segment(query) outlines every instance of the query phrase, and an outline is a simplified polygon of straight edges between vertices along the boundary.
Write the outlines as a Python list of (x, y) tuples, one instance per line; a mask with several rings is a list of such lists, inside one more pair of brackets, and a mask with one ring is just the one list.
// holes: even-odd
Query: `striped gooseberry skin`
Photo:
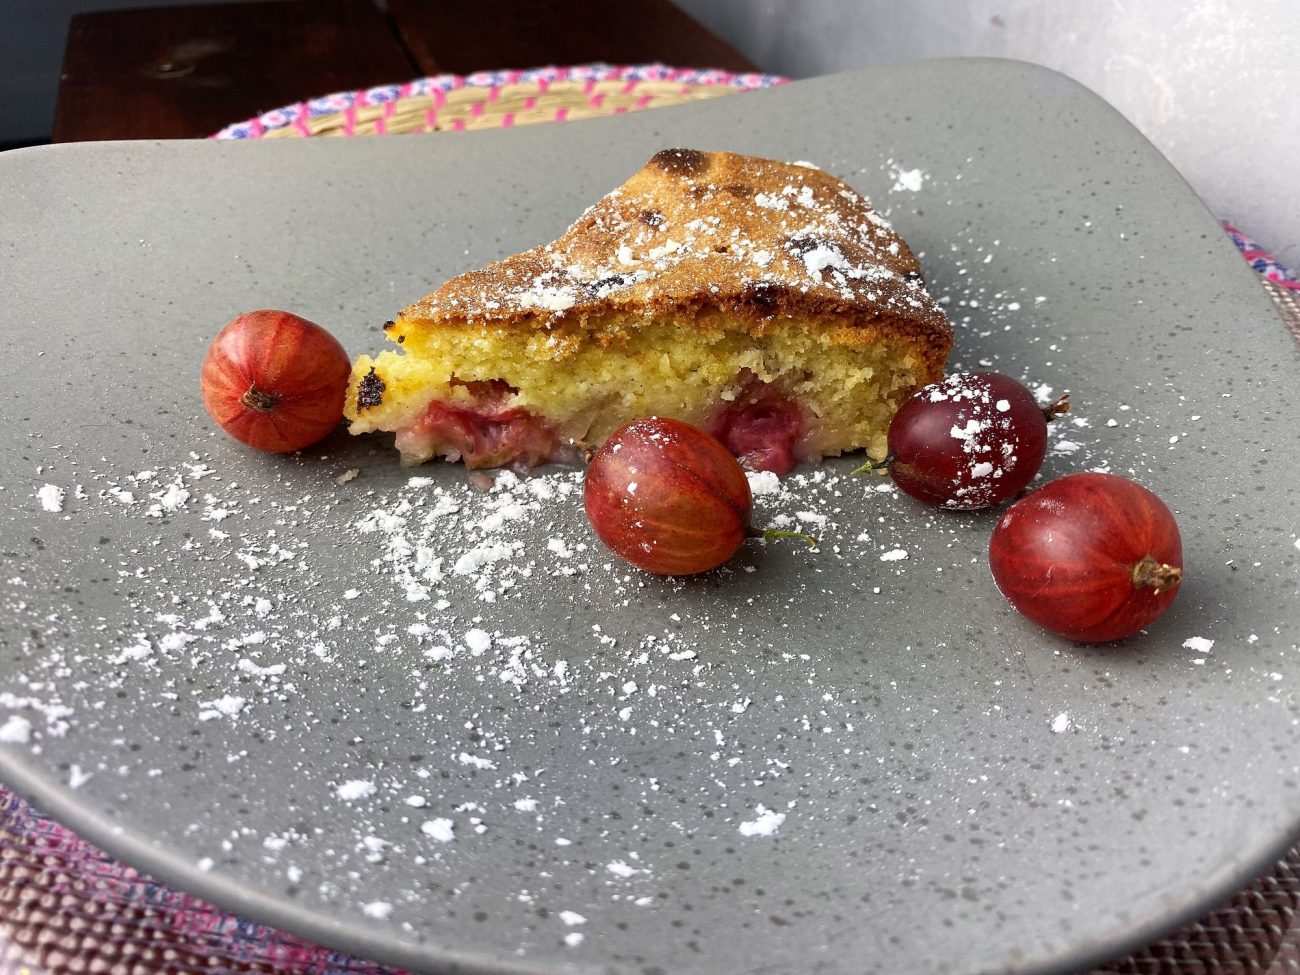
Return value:
[(200, 390), (208, 414), (232, 437), (256, 449), (277, 453), (293, 452), (316, 443), (340, 425), (352, 363), (341, 345), (325, 328), (287, 311), (265, 309), (243, 313), (226, 325), (213, 340), (200, 370)]
[(1172, 512), (1154, 493), (1125, 477), (1086, 471), (1062, 477), (1020, 499), (1003, 513), (990, 538), (989, 563), (997, 587), (1019, 612), (1042, 627), (1074, 641), (1090, 643), (1118, 641), (1147, 627), (1167, 610), (1177, 595), (1184, 574), (1181, 538)]
[(749, 534), (752, 499), (746, 474), (726, 447), (705, 431), (676, 419), (653, 417), (635, 420), (614, 432), (593, 455), (584, 476), (584, 508), (596, 534), (611, 551), (638, 568), (660, 575), (689, 575), (708, 571), (728, 561)]

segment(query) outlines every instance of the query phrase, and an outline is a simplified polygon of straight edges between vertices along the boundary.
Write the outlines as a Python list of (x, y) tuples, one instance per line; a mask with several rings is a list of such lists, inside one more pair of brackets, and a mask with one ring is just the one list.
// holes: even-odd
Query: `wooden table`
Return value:
[(741, 72), (758, 69), (667, 0), (412, 0), (388, 0), (386, 13), (371, 0), (261, 0), (257, 2), (119, 10), (78, 14), (71, 20), (52, 141), (205, 137), (230, 123), (276, 107), (331, 92), (364, 88), (437, 73), (604, 62), (624, 64), (660, 61), (680, 67), (714, 67)]

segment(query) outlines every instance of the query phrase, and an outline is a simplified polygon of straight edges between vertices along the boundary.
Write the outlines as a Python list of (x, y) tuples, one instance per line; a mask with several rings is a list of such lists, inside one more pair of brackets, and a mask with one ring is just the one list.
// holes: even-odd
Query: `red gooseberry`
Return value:
[(1086, 471), (1062, 477), (1020, 499), (1003, 513), (992, 534), (989, 550), (990, 567), (998, 588), (1018, 611), (1044, 628), (1078, 642), (1104, 642), (1122, 639), (1149, 625), (1171, 606), (1183, 578), (1180, 534), (1171, 512), (1153, 492), (1123, 477)]
[(200, 386), (204, 404), (212, 418), (233, 437), (256, 449), (280, 453), (302, 449), (320, 440), (340, 424), (351, 366), (344, 348), (326, 329), (289, 312), (275, 310), (258, 310), (242, 314), (225, 326), (211, 343), (201, 369)]
[(884, 464), (901, 490), (924, 503), (950, 509), (970, 510), (991, 507), (1018, 494), (1038, 472), (1047, 449), (1048, 421), (1069, 408), (1066, 396), (1043, 408), (1029, 390), (1011, 377), (995, 372), (956, 373), (916, 391), (897, 411), (887, 432), (888, 456)]
[(584, 477), (584, 506), (590, 522), (602, 542), (623, 559), (649, 572), (666, 575), (684, 575), (705, 572), (728, 560), (748, 536), (752, 501), (746, 474), (728, 450), (707, 432), (679, 420), (651, 417), (634, 421), (616, 430), (592, 456)]

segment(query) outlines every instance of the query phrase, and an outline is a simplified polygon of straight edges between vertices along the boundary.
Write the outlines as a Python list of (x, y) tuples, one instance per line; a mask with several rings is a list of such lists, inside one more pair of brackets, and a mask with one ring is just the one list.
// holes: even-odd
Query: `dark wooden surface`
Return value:
[(149, 138), (200, 138), (263, 111), (319, 95), (401, 81), (427, 74), (604, 61), (623, 63), (659, 61), (679, 66), (752, 71), (755, 67), (667, 0), (389, 0), (387, 15), (370, 0), (263, 0), (256, 2), (90, 12), (74, 16), (69, 32), (52, 141), (56, 142)]
[(266, 2), (120, 10), (82, 14), (73, 18), (69, 32), (53, 135), (54, 142), (140, 138), (203, 137), (234, 121), (311, 96), (378, 84), (412, 75), (414, 66), (381, 12), (368, 0), (274, 0)]
[(445, 72), (462, 74), (484, 69), (578, 64), (596, 61), (625, 64), (659, 61), (682, 67), (714, 67), (737, 72), (757, 71), (755, 66), (667, 0), (473, 0), (388, 0), (388, 11), (423, 75)]

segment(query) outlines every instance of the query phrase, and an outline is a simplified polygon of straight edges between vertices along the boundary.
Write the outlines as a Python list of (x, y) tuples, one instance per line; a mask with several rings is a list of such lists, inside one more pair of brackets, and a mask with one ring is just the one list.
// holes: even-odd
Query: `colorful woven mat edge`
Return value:
[(1300, 276), (1278, 262), (1272, 254), (1262, 248), (1258, 243), (1226, 221), (1221, 221), (1222, 226), (1237, 246), (1243, 257), (1257, 273), (1269, 281), (1284, 289), (1300, 294)]
[(597, 63), (577, 66), (548, 66), (534, 69), (486, 71), (465, 75), (444, 74), (419, 78), (405, 83), (384, 85), (362, 90), (333, 93), (268, 111), (253, 118), (231, 124), (211, 137), (218, 140), (257, 139), (290, 128), (303, 137), (313, 135), (308, 123), (319, 117), (342, 114), (345, 124), (342, 134), (359, 134), (345, 130), (348, 114), (378, 106), (391, 113), (403, 100), (434, 97), (462, 89), (481, 89), (489, 103), (508, 85), (534, 85), (543, 90), (552, 85), (574, 82), (590, 85), (612, 81), (633, 85), (645, 82), (675, 82), (685, 86), (732, 88), (741, 91), (772, 87), (790, 80), (781, 76), (757, 73), (734, 73), (716, 69), (678, 68), (663, 64), (615, 65)]

